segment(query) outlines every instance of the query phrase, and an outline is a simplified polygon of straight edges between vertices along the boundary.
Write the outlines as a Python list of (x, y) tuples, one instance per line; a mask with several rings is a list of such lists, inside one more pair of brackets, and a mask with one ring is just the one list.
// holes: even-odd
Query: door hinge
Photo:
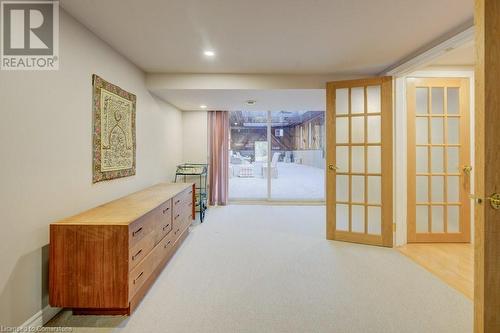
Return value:
[(396, 232), (396, 223), (393, 223), (393, 232)]

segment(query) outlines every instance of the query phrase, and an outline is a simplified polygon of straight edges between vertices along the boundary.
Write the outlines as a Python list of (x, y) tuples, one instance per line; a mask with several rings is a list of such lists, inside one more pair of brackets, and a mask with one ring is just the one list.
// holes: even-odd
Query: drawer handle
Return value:
[(142, 276), (144, 272), (142, 272), (136, 277), (138, 278), (134, 279), (133, 283), (136, 284), (137, 280), (139, 280)]
[(168, 246), (168, 244), (169, 246), (171, 242), (170, 239), (167, 243), (167, 244), (164, 245), (165, 250)]
[(136, 254), (132, 256), (132, 260), (134, 260), (142, 253), (142, 249), (140, 249)]
[(166, 228), (170, 226), (170, 224), (168, 224), (164, 226), (162, 230), (165, 231)]
[(177, 214), (174, 219), (175, 219), (179, 218), (180, 214)]
[(177, 200), (176, 199), (175, 204), (178, 204), (180, 202), (180, 198), (179, 200)]
[(163, 214), (167, 214), (165, 213), (168, 212), (170, 208), (167, 208), (163, 210)]
[(133, 237), (140, 233), (143, 229), (141, 226), (140, 228), (132, 233), (132, 235)]

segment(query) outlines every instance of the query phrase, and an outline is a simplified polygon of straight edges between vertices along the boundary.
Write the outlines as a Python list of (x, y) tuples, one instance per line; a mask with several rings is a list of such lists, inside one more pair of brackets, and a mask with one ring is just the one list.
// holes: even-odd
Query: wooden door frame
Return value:
[[(327, 186), (326, 197), (327, 213), (326, 234), (328, 240), (338, 240), (390, 247), (393, 246), (393, 136), (393, 82), (392, 77), (388, 76), (354, 80), (330, 82), (327, 83), (327, 102), (326, 121), (325, 125), (326, 131), (326, 162), (327, 166), (326, 170)], [(358, 234), (353, 237), (352, 233), (336, 231), (336, 207), (335, 203), (336, 199), (336, 185), (335, 180), (336, 172), (328, 169), (328, 165), (336, 165), (335, 143), (336, 139), (335, 94), (336, 89), (347, 88), (351, 88), (372, 85), (381, 85), (381, 91), (381, 200), (383, 209), (381, 211), (381, 236), (365, 234)], [(365, 109), (366, 107), (366, 92), (365, 94)]]
[[(460, 183), (465, 182), (460, 188), (460, 196), (459, 200), (461, 205), (460, 215), (461, 233), (446, 233), (446, 221), (445, 224), (445, 232), (441, 233), (434, 233), (416, 234), (416, 195), (415, 191), (416, 187), (416, 125), (415, 94), (417, 86), (444, 87), (450, 85), (460, 87), (461, 90), (459, 103), (460, 107), (459, 115), (461, 120), (459, 130), (460, 155), (459, 162), (459, 168), (470, 165), (470, 126), (469, 117), (470, 111), (469, 107), (470, 103), (470, 99), (469, 78), (459, 77), (410, 77), (406, 79), (407, 108), (407, 239), (408, 243), (423, 242), (462, 242), (469, 243), (470, 239), (471, 221), (470, 217), (471, 211), (469, 198), (471, 182), (470, 176), (460, 171)], [(431, 157), (431, 149), (428, 150), (429, 173), (432, 173), (430, 169)], [(446, 135), (446, 112), (445, 112), (444, 121), (445, 125), (444, 136)], [(445, 94), (443, 107), (446, 108), (446, 94)], [(445, 194), (447, 185), (445, 180), (444, 184)], [(445, 151), (444, 166), (447, 162)], [(427, 130), (430, 136), (430, 125)], [(431, 190), (429, 185), (428, 191), (430, 194)], [(444, 217), (447, 215), (445, 210)], [(431, 98), (429, 95), (429, 104)], [(444, 202), (447, 202), (446, 197)]]
[[(482, 199), (495, 193), (500, 193), (500, 163), (498, 151), (500, 151), (500, 134), (498, 129), (500, 125), (500, 40), (498, 32), (500, 31), (500, 2), (496, 0), (475, 0), (475, 31), (476, 37), (475, 44), (476, 50), (475, 73), (475, 147), (476, 151), (475, 186), (476, 196)], [(500, 210), (493, 210), (489, 203), (483, 200), (482, 204), (475, 204), (475, 266), (474, 289), (474, 332), (500, 332)]]

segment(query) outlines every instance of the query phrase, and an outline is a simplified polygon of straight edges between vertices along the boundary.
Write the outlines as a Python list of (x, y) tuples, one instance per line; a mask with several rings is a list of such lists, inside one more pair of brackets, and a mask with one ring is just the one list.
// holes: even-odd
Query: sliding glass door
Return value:
[(230, 113), (229, 192), (229, 200), (266, 200), (289, 201), (324, 201), (325, 192), (324, 111), (293, 112), (287, 111), (269, 112), (235, 111)]

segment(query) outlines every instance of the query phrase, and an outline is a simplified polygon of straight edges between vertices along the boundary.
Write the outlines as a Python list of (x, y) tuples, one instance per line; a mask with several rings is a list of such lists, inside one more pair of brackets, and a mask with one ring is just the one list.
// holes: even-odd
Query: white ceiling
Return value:
[[(326, 108), (326, 98), (324, 89), (291, 89), (259, 90), (237, 89), (239, 90), (221, 89), (203, 89), (183, 90), (171, 89), (157, 91), (155, 94), (182, 110), (200, 110), (200, 105), (207, 105), (209, 110), (244, 111), (324, 111)], [(246, 100), (255, 100), (256, 104), (252, 106), (246, 104)]]
[[(473, 0), (244, 0), (62, 0), (61, 4), (64, 9), (117, 50), (147, 72), (208, 73), (346, 73), (366, 75), (376, 74), (428, 44), (463, 25), (470, 24), (473, 14)], [(218, 56), (210, 60), (202, 56), (202, 50), (214, 49)]]

